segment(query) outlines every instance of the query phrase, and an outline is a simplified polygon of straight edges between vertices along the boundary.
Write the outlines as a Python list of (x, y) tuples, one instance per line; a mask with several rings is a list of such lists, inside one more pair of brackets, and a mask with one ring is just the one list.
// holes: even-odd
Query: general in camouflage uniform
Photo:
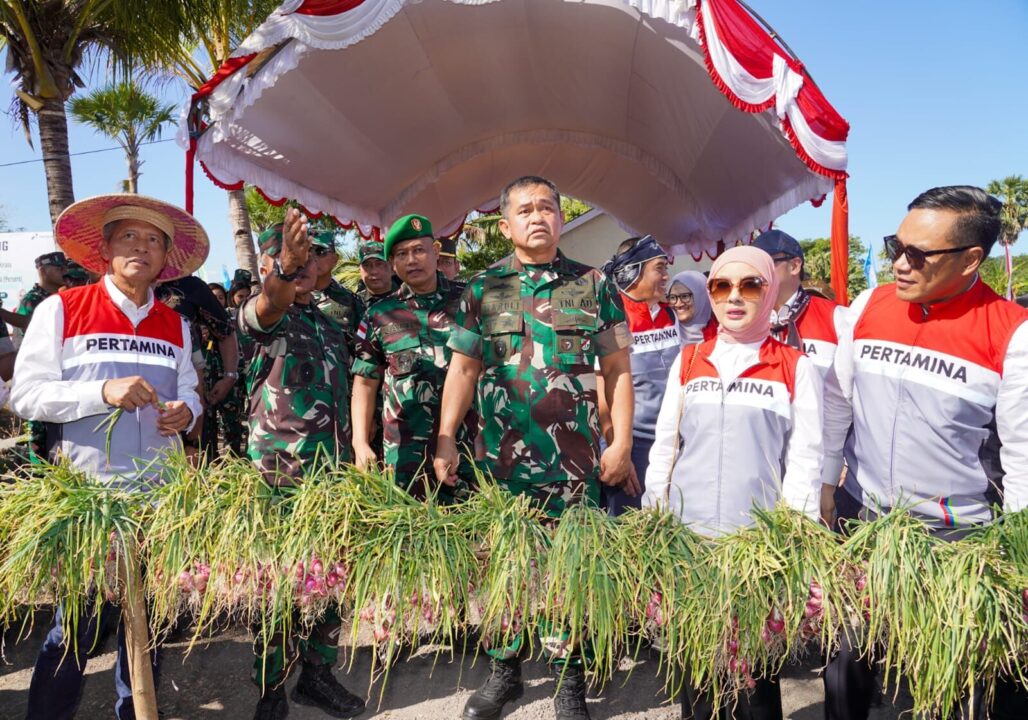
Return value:
[(312, 237), (311, 251), (315, 255), (319, 274), (314, 295), (314, 303), (325, 315), (339, 324), (347, 335), (349, 348), (352, 356), (358, 326), (365, 312), (364, 303), (356, 294), (343, 286), (333, 277), (332, 272), (338, 261), (338, 255), (335, 243), (336, 239), (335, 233), (325, 232)]
[[(238, 330), (252, 339), (256, 350), (248, 371), (250, 426), (248, 453), (268, 483), (274, 486), (297, 484), (323, 464), (351, 462), (348, 367), (350, 361), (344, 331), (313, 304), (312, 294), (317, 277), (316, 258), (309, 250), (305, 218), (292, 208), (281, 231), (274, 229), (261, 235), (261, 266), (266, 275), (262, 292), (246, 301), (238, 313)], [(296, 655), (302, 659), (302, 673), (293, 696), (300, 703), (316, 705), (336, 717), (352, 717), (364, 710), (364, 703), (337, 682), (330, 672), (338, 658), (338, 638), (341, 621), (332, 609), (313, 628), (310, 637), (294, 645), (293, 639), (277, 635), (258, 651), (253, 677), (262, 691), (255, 718), (273, 720), (289, 713), (283, 686)]]
[[(35, 258), (35, 265), (39, 275), (39, 279), (22, 298), (16, 310), (16, 314), (25, 318), (23, 327), (15, 327), (14, 334), (15, 345), (19, 345), (35, 310), (42, 302), (64, 286), (64, 272), (67, 266), (67, 260), (63, 252), (51, 252)], [(27, 421), (30, 438), (30, 459), (34, 462), (42, 462), (46, 457), (46, 433), (44, 423), (36, 421)]]
[[(622, 306), (608, 279), (595, 269), (567, 259), (557, 249), (562, 223), (559, 194), (550, 181), (530, 176), (511, 183), (501, 194), (500, 230), (514, 244), (514, 253), (473, 278), (465, 291), (449, 343), (453, 355), (446, 382), (435, 468), (439, 478), (453, 474), (459, 461), (454, 442), (457, 423), (477, 392), (483, 455), (477, 464), (512, 493), (529, 496), (555, 521), (571, 503), (599, 503), (599, 483), (618, 484), (629, 478), (633, 397), (628, 352), (631, 338)], [(548, 627), (542, 637), (543, 650), (556, 667), (559, 689), (554, 701), (557, 720), (589, 720), (582, 659), (590, 656), (589, 648), (569, 647), (567, 632)], [(486, 648), (492, 660), (490, 678), (465, 704), (464, 720), (496, 720), (506, 704), (523, 693), (520, 660), (522, 638), (507, 646)], [(600, 430), (597, 401), (597, 371), (603, 377), (613, 428), (610, 446), (599, 456)]]
[[(385, 247), (400, 276), (407, 279), (397, 292), (374, 305), (368, 312), (358, 332), (357, 354), (353, 366), (355, 388), (353, 406), (356, 431), (364, 430), (365, 437), (355, 432), (355, 449), (359, 463), (367, 452), (366, 423), (357, 423), (358, 416), (367, 419), (372, 411), (372, 397), (384, 399), (384, 410), (378, 416), (384, 429), (384, 463), (394, 469), (397, 483), (419, 498), (424, 498), (434, 484), (433, 463), (443, 385), (451, 353), (447, 345), (464, 285), (449, 281), (437, 270), (431, 225), (428, 219), (417, 215), (409, 215), (396, 221), (387, 234)], [(473, 485), (474, 473), (467, 463), (462, 469), (457, 489), (444, 485), (439, 488), (439, 498), (446, 503), (465, 493)], [(473, 418), (469, 417), (461, 427), (458, 440), (463, 452), (470, 453), (472, 449)], [(400, 260), (398, 256), (420, 249), (425, 250), (424, 257)], [(413, 264), (421, 267), (419, 276), (409, 278), (407, 268)], [(355, 387), (366, 387), (368, 392), (360, 393)]]
[[(367, 240), (358, 245), (358, 255), (362, 286), (357, 293), (358, 297), (363, 303), (366, 310), (388, 297), (399, 288), (400, 282), (393, 273), (391, 266), (385, 260), (384, 246), (382, 242)], [(384, 442), (384, 433), (381, 419), (384, 411), (383, 395), (380, 391), (376, 397), (373, 438), (370, 444), (372, 450), (378, 458), (383, 456)]]

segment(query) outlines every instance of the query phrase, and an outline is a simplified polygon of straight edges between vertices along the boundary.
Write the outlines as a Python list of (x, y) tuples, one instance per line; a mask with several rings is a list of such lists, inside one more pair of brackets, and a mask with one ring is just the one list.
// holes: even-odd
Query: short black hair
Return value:
[(528, 187), (543, 185), (550, 189), (553, 195), (558, 208), (560, 207), (561, 197), (560, 193), (554, 183), (540, 176), (529, 175), (523, 176), (509, 183), (502, 191), (500, 197), (500, 212), (501, 216), (505, 216), (509, 205), (509, 196), (513, 191)]
[(643, 238), (638, 236), (637, 236), (628, 238), (620, 243), (616, 250), (616, 255), (620, 255), (625, 253), (632, 249)]
[(1003, 206), (999, 200), (978, 187), (966, 185), (937, 187), (926, 191), (917, 196), (908, 206), (908, 210), (922, 209), (945, 210), (960, 214), (954, 225), (953, 236), (949, 240), (956, 246), (969, 243), (982, 247), (987, 258), (990, 254), (1001, 232), (1000, 214)]

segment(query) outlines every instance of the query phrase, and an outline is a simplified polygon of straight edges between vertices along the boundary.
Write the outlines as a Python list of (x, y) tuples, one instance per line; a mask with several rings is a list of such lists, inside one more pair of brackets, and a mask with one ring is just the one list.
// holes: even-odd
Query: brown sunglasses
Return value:
[(895, 262), (901, 255), (905, 255), (911, 270), (920, 270), (925, 266), (927, 258), (931, 256), (957, 253), (977, 247), (979, 245), (968, 245), (952, 248), (925, 251), (913, 246), (903, 244), (895, 234), (884, 237), (885, 252), (890, 262)]
[(768, 284), (763, 278), (754, 276), (743, 278), (736, 284), (725, 278), (711, 278), (707, 285), (709, 296), (713, 302), (724, 302), (731, 295), (733, 288), (738, 288), (739, 294), (742, 299), (748, 301), (757, 301), (762, 297)]

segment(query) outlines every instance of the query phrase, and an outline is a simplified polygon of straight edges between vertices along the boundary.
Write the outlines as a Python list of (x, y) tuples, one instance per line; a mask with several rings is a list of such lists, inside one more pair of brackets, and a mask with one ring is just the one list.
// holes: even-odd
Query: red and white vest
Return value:
[(750, 523), (750, 513), (753, 507), (772, 508), (781, 496), (788, 440), (793, 426), (796, 368), (802, 353), (769, 337), (760, 348), (758, 361), (725, 388), (715, 367), (709, 359), (717, 339), (682, 349), (679, 385), (684, 385), (685, 396), (679, 429), (681, 448), (671, 473), (671, 485), (666, 506), (702, 534), (719, 535)]
[(648, 303), (635, 301), (622, 294), (622, 299), (633, 340), (630, 350), (630, 360), (635, 402), (632, 435), (652, 440), (670, 369), (681, 348), (677, 322), (671, 310), (663, 304), (654, 318)]
[[(809, 357), (823, 379), (825, 378), (832, 365), (838, 345), (838, 337), (835, 321), (835, 315), (840, 306), (827, 299), (812, 295), (796, 323), (796, 327), (802, 343), (804, 353)], [(783, 332), (775, 335), (779, 341), (786, 342), (785, 333)]]
[(875, 288), (853, 329), (853, 427), (844, 449), (849, 469), (844, 488), (871, 510), (905, 507), (942, 527), (984, 523), (991, 519), (990, 505), (998, 500), (998, 488), (1002, 480), (995, 421), (995, 410), (1007, 346), (1015, 330), (1028, 319), (1028, 313), (1013, 303), (1004, 300), (979, 280), (969, 290), (948, 301), (927, 307), (897, 299), (894, 284)]
[[(178, 367), (184, 352), (183, 322), (179, 315), (158, 300), (136, 328), (111, 298), (103, 281), (59, 293), (64, 319), (61, 370), (64, 381), (91, 381), (115, 379), (137, 375), (147, 379), (163, 402), (178, 399)], [(111, 435), (110, 457), (105, 456), (105, 432), (95, 430), (103, 416), (91, 416), (67, 423), (47, 423), (47, 448), (52, 459), (59, 452), (68, 457), (75, 466), (107, 480), (114, 485), (135, 488), (138, 484), (139, 470), (162, 451), (179, 443), (177, 436), (162, 437), (157, 430), (157, 411), (150, 406), (131, 412), (123, 412)], [(149, 479), (157, 478), (160, 468), (156, 464), (145, 473)]]

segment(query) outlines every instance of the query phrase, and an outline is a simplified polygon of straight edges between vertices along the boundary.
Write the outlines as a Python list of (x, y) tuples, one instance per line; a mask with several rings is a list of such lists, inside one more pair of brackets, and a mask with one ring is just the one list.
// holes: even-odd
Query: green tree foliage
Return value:
[[(831, 238), (817, 238), (799, 241), (805, 256), (804, 265), (809, 283), (824, 288), (831, 288)], [(851, 300), (868, 287), (863, 268), (863, 263), (868, 249), (857, 237), (851, 235), (849, 239), (849, 256), (848, 293)], [(881, 272), (887, 263), (883, 263), (881, 253), (878, 257), (878, 282), (887, 282), (887, 273)]]
[[(982, 264), (979, 270), (980, 278), (1001, 296), (1005, 296), (1007, 285), (1007, 277), (1004, 257), (989, 257)], [(1021, 295), (1028, 294), (1028, 255), (1017, 255), (1012, 258), (1013, 264), (1013, 294), (1015, 298)]]
[(68, 109), (75, 120), (116, 141), (124, 149), (128, 170), (128, 177), (124, 184), (125, 192), (138, 193), (138, 180), (143, 162), (140, 158), (141, 145), (159, 138), (164, 127), (175, 120), (175, 108), (173, 104), (160, 102), (157, 98), (141, 89), (133, 81), (123, 81), (74, 98), (70, 101)]
[(986, 191), (1003, 201), (1003, 208), (1001, 212), (1002, 227), (999, 241), (1003, 244), (1014, 244), (1021, 232), (1028, 229), (1028, 179), (1018, 175), (1012, 175), (999, 180), (993, 180), (986, 187)]

